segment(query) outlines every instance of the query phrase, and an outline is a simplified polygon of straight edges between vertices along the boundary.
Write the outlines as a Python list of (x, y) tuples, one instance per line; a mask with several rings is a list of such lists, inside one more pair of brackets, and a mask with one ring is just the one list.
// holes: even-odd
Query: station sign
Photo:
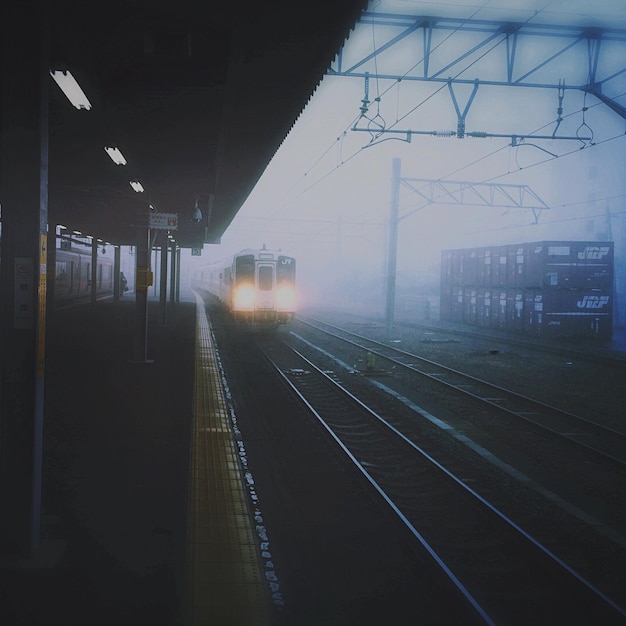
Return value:
[(176, 230), (178, 227), (178, 213), (171, 213), (149, 212), (149, 228), (153, 229), (172, 230)]

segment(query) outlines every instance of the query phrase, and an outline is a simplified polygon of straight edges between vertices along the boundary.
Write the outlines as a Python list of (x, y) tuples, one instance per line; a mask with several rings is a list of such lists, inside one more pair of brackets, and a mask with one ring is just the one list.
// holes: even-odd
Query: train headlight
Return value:
[(253, 285), (240, 285), (235, 289), (233, 303), (235, 310), (253, 310), (255, 305), (255, 290)]
[(294, 287), (282, 285), (276, 289), (276, 304), (278, 310), (286, 310), (291, 311), (296, 309), (296, 293)]

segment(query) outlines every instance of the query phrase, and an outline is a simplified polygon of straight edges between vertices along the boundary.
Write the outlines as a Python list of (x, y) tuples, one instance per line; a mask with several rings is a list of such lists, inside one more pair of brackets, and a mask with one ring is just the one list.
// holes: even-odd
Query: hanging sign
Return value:
[(169, 213), (149, 212), (149, 228), (153, 229), (174, 230), (178, 228), (178, 213)]

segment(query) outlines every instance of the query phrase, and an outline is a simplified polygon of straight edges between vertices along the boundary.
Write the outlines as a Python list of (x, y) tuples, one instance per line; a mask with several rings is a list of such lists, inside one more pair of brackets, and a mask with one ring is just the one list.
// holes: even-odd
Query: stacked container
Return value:
[(473, 325), (486, 326), (539, 337), (593, 337), (610, 340), (612, 334), (613, 304), (614, 242), (556, 241), (538, 242), (466, 249), (444, 250), (442, 254), (441, 287), (441, 319)]

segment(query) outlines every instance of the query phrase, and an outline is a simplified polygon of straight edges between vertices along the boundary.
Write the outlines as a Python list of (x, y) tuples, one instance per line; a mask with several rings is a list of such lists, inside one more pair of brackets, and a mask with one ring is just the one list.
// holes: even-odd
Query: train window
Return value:
[(56, 279), (60, 281), (68, 281), (67, 263), (66, 261), (56, 261)]
[(235, 263), (235, 274), (237, 283), (246, 282), (254, 283), (255, 261), (253, 255), (242, 255), (237, 257)]
[(277, 283), (288, 283), (295, 284), (295, 258), (284, 256), (279, 256), (277, 264)]
[(273, 266), (263, 265), (259, 267), (258, 288), (263, 291), (271, 291), (273, 287)]

